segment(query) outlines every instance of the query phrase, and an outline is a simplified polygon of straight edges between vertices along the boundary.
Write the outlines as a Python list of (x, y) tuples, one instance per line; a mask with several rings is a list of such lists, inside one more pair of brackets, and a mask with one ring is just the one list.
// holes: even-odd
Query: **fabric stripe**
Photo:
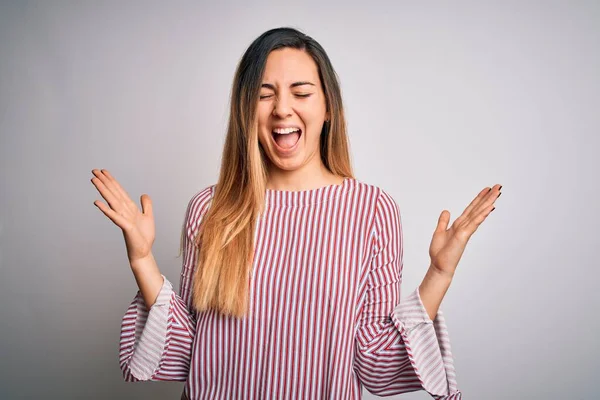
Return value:
[(424, 389), (435, 399), (460, 399), (446, 322), (441, 311), (431, 322), (416, 289), (400, 302), (403, 262), (402, 224), (398, 205), (390, 195), (378, 187), (347, 178), (342, 184), (298, 192), (266, 190), (264, 213), (257, 219), (255, 229), (255, 255), (251, 271), (248, 314), (243, 318), (226, 317), (213, 311), (198, 313), (191, 308), (191, 291), (198, 253), (194, 240), (214, 194), (214, 185), (195, 194), (189, 202), (184, 221), (184, 257), (178, 293), (174, 293), (166, 277), (158, 301), (147, 312), (139, 292), (122, 319), (120, 363), (126, 380), (186, 380), (183, 399), (360, 399), (364, 388), (382, 397)]

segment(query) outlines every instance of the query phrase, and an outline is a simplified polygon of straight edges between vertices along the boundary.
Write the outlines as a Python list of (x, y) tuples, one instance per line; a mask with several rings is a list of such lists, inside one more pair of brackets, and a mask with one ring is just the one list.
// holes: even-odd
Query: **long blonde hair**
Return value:
[(312, 38), (293, 28), (277, 28), (265, 32), (254, 41), (245, 52), (237, 67), (232, 87), (229, 122), (223, 151), (219, 178), (210, 207), (204, 217), (194, 243), (200, 250), (193, 285), (192, 304), (199, 311), (211, 309), (240, 318), (246, 314), (248, 304), (249, 278), (254, 256), (254, 233), (256, 221), (263, 211), (267, 177), (266, 156), (259, 142), (256, 110), (265, 64), (270, 51), (286, 47), (305, 50), (316, 62), (331, 121), (324, 124), (320, 141), (321, 160), (327, 169), (338, 176), (353, 177), (341, 92), (338, 78), (324, 49)]

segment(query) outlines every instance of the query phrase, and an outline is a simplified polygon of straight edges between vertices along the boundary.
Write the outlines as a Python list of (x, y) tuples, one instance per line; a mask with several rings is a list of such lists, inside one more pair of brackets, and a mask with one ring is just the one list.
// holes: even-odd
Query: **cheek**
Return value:
[(304, 105), (299, 112), (304, 120), (305, 124), (310, 125), (312, 129), (318, 129), (319, 133), (325, 118), (326, 110), (325, 104), (320, 100), (314, 99), (317, 100), (313, 103)]
[(257, 114), (257, 118), (259, 126), (263, 126), (267, 123), (268, 117), (266, 107), (261, 103), (260, 102), (256, 110)]
[(263, 138), (266, 135), (267, 131), (267, 127), (269, 123), (269, 117), (270, 113), (266, 109), (266, 107), (261, 107), (260, 104), (257, 110), (257, 115), (258, 131), (259, 139)]
[(321, 132), (324, 120), (324, 114), (319, 110), (310, 110), (309, 112), (303, 113), (301, 117), (303, 120), (308, 135), (307, 139), (312, 139), (319, 136)]

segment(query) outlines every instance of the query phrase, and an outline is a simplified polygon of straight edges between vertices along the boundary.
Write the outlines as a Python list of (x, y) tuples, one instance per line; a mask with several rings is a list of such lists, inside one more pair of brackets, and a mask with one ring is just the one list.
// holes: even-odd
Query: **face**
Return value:
[(276, 169), (282, 172), (318, 168), (321, 162), (320, 151), (320, 136), (324, 121), (329, 118), (326, 108), (326, 101), (319, 77), (317, 66), (309, 54), (302, 50), (283, 48), (271, 52), (268, 57), (262, 83), (258, 105), (258, 129), (259, 141), (270, 161), (270, 170)]

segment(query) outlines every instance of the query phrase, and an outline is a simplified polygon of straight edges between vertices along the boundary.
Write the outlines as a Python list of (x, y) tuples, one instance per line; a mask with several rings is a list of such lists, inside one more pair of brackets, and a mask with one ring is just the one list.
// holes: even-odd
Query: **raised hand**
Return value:
[(143, 194), (140, 199), (142, 208), (142, 212), (138, 207), (131, 199), (115, 178), (105, 169), (100, 170), (95, 169), (91, 172), (96, 176), (91, 181), (105, 200), (108, 205), (98, 200), (94, 201), (95, 205), (112, 221), (120, 228), (122, 229), (126, 244), (127, 254), (131, 264), (150, 255), (155, 236), (155, 226), (152, 208), (152, 203), (150, 198), (147, 194)]
[(469, 205), (464, 211), (461, 216), (457, 218), (449, 229), (447, 228), (450, 218), (450, 214), (447, 210), (442, 211), (430, 245), (429, 253), (431, 260), (431, 267), (446, 276), (453, 277), (455, 271), (468, 241), (479, 226), (495, 208), (494, 203), (501, 193), (500, 190), (502, 186), (498, 184), (490, 188), (484, 188)]

